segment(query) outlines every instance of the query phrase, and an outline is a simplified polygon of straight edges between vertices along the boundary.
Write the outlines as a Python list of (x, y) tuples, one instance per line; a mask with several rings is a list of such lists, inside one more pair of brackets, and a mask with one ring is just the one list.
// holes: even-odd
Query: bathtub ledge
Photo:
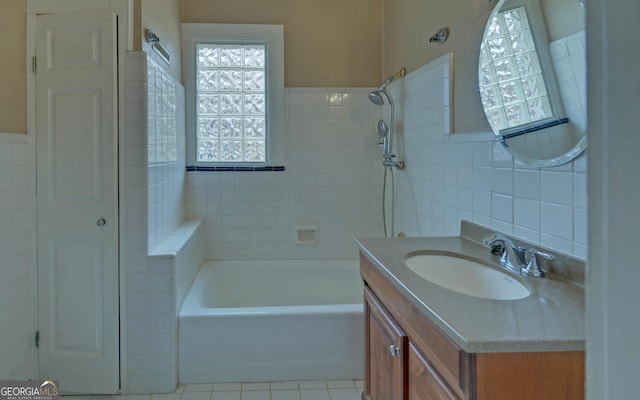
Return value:
[(201, 225), (202, 223), (202, 219), (187, 219), (156, 247), (148, 253), (148, 257), (154, 259), (160, 259), (175, 258), (181, 249), (183, 249), (186, 244)]

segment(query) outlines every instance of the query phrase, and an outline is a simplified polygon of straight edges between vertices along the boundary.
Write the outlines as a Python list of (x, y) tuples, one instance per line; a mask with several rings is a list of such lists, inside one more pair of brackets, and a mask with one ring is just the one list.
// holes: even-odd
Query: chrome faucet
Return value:
[(503, 247), (502, 254), (500, 258), (500, 264), (509, 269), (517, 273), (521, 273), (523, 268), (526, 267), (525, 258), (525, 247), (515, 245), (512, 240), (498, 233), (493, 233), (486, 236), (481, 240), (483, 244), (492, 248), (492, 253), (495, 249), (495, 246), (500, 245)]
[(526, 266), (521, 269), (521, 273), (524, 275), (531, 276), (539, 278), (544, 277), (544, 272), (539, 266), (537, 260), (537, 256), (540, 256), (550, 261), (555, 260), (555, 256), (541, 251), (533, 248), (529, 248), (528, 251), (530, 255), (529, 260)]
[[(544, 277), (544, 272), (539, 266), (537, 260), (538, 256), (550, 261), (555, 260), (555, 256), (541, 251), (534, 248), (527, 249), (522, 246), (516, 246), (512, 240), (498, 233), (493, 233), (486, 236), (482, 239), (482, 243), (486, 246), (490, 246), (493, 254), (497, 250), (496, 246), (501, 246), (502, 253), (500, 259), (500, 264), (517, 273), (538, 278)], [(527, 263), (525, 257), (525, 252), (529, 252), (529, 258)]]

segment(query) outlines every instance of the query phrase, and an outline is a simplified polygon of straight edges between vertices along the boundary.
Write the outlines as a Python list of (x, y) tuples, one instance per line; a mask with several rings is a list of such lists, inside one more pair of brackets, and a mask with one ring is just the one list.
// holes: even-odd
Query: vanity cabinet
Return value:
[(584, 351), (490, 353), (466, 353), (399, 292), (365, 256), (361, 254), (360, 269), (365, 285), (365, 378), (363, 400), (525, 400), (584, 399)]
[(378, 400), (404, 400), (406, 381), (405, 371), (406, 365), (407, 336), (379, 303), (373, 294), (365, 287), (365, 321), (366, 329), (365, 346), (366, 382), (369, 382), (365, 399)]

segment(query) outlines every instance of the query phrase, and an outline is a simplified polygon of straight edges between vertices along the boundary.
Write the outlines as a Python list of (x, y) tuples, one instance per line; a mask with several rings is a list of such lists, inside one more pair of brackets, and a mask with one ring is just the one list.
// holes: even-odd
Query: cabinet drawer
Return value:
[(437, 374), (423, 355), (414, 347), (413, 343), (409, 344), (409, 385), (410, 391), (409, 396), (409, 400), (459, 400)]

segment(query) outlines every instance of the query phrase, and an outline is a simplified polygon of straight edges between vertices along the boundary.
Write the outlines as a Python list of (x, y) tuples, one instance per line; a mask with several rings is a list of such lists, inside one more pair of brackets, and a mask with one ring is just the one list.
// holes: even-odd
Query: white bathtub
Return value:
[(247, 382), (325, 379), (361, 379), (363, 375), (363, 324), (362, 283), (358, 273), (358, 260), (308, 260), (252, 261), (209, 261), (204, 263), (186, 297), (179, 313), (179, 382), (184, 383)]

